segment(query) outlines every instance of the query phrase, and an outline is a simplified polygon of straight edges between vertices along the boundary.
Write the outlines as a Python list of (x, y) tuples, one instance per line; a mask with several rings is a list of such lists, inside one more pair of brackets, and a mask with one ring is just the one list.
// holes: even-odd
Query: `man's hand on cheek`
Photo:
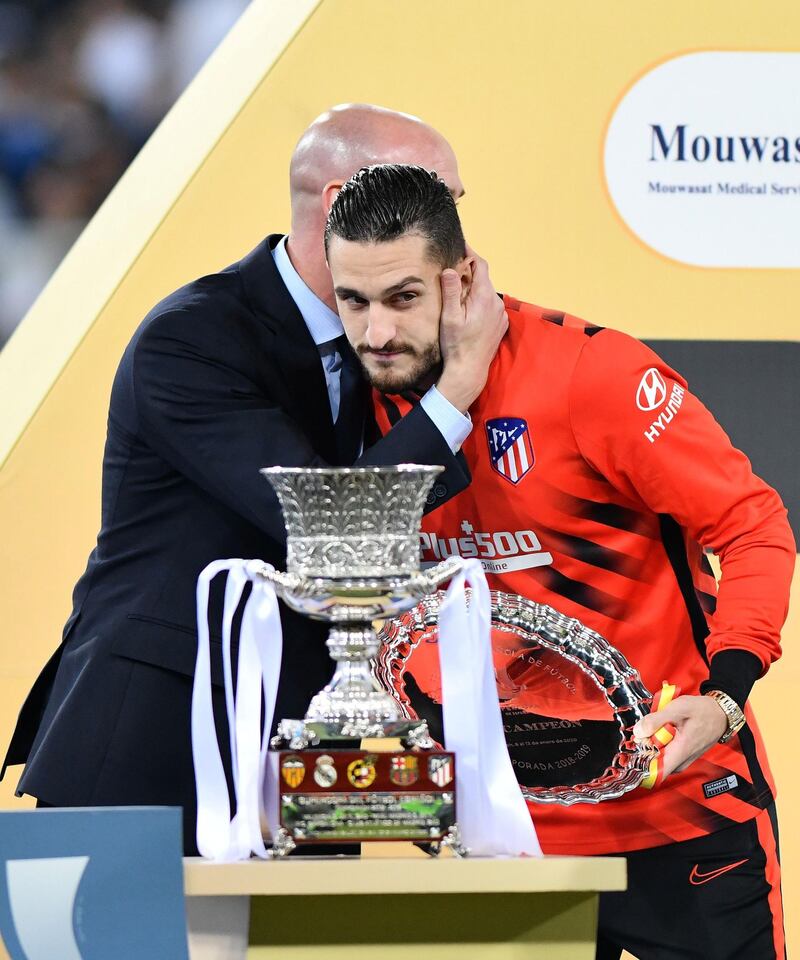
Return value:
[(463, 291), (462, 276), (454, 269), (444, 270), (441, 277), (442, 295), (442, 309), (440, 325), (440, 341), (443, 364), (443, 372), (437, 384), (438, 389), (460, 412), (466, 412), (485, 386), (489, 368), (508, 326), (508, 321), (502, 300), (498, 297), (489, 277), (488, 263), (468, 249), (472, 280), (465, 297)]

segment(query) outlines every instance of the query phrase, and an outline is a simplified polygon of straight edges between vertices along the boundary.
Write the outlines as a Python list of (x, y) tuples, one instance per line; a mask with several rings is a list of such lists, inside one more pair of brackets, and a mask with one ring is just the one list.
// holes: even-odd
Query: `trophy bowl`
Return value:
[(455, 557), (424, 573), (420, 571), (418, 530), (427, 494), (441, 467), (401, 463), (397, 467), (347, 468), (299, 468), (273, 467), (260, 470), (279, 496), (287, 532), (287, 573), (272, 577), (286, 605), (312, 618), (334, 622), (364, 622), (391, 617), (414, 606), (422, 596), (452, 576), (460, 566)]
[[(549, 607), (510, 593), (491, 591), (492, 648), (507, 747), (523, 795), (527, 800), (568, 805), (613, 799), (638, 787), (647, 775), (657, 750), (652, 744), (636, 742), (631, 732), (635, 722), (650, 711), (652, 696), (626, 658), (595, 631)], [(406, 718), (425, 720), (435, 741), (442, 739), (437, 643), (438, 614), (443, 593), (426, 596), (416, 607), (384, 625), (379, 635), (380, 651), (374, 669), (381, 685), (394, 691)]]

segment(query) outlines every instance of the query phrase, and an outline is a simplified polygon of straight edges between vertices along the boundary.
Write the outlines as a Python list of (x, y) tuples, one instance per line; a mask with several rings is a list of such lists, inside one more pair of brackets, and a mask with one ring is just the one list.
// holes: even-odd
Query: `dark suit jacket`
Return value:
[[(275, 266), (270, 250), (281, 237), (273, 235), (237, 264), (185, 286), (157, 305), (143, 321), (124, 353), (112, 389), (103, 466), (102, 522), (97, 544), (74, 591), (73, 608), (60, 646), (32, 689), (22, 710), (5, 764), (27, 763), (18, 789), (53, 805), (178, 804), (184, 806), (187, 850), (193, 846), (195, 801), (189, 725), (192, 675), (196, 653), (195, 581), (201, 569), (213, 559), (256, 556), (283, 568), (285, 557), (285, 533), (278, 501), (258, 469), (269, 465), (324, 465), (335, 461), (335, 441), (328, 394), (318, 351)], [(425, 412), (419, 406), (382, 439), (367, 431), (367, 448), (357, 464), (376, 465), (409, 461), (440, 464), (447, 468), (436, 485), (436, 506), (470, 481), (463, 460), (454, 457)], [(284, 652), (276, 718), (303, 716), (312, 694), (329, 680), (332, 665), (324, 645), (326, 627), (283, 608)], [(228, 739), (221, 727), (223, 752)]]

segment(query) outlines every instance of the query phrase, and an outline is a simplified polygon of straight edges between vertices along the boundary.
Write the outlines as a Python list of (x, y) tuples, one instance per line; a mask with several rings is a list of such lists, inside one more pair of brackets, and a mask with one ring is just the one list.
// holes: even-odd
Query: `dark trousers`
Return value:
[(785, 960), (778, 832), (774, 803), (756, 817), (744, 823), (696, 839), (628, 853), (628, 890), (618, 893), (601, 894), (596, 960), (619, 960), (623, 948), (641, 960)]

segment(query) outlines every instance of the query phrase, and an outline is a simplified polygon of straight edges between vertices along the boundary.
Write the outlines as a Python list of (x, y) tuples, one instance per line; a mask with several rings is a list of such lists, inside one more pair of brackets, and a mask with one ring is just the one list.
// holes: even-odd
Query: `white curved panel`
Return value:
[(83, 960), (75, 938), (73, 923), (74, 906), (79, 883), (89, 861), (89, 856), (8, 860), (6, 868), (10, 907), (18, 940), (28, 960)]
[(796, 106), (796, 93), (800, 88), (800, 53), (704, 52), (682, 55), (657, 66), (638, 80), (621, 100), (608, 127), (604, 152), (605, 174), (612, 201), (629, 228), (650, 247), (668, 257), (694, 266), (782, 268), (800, 267), (800, 121)]

